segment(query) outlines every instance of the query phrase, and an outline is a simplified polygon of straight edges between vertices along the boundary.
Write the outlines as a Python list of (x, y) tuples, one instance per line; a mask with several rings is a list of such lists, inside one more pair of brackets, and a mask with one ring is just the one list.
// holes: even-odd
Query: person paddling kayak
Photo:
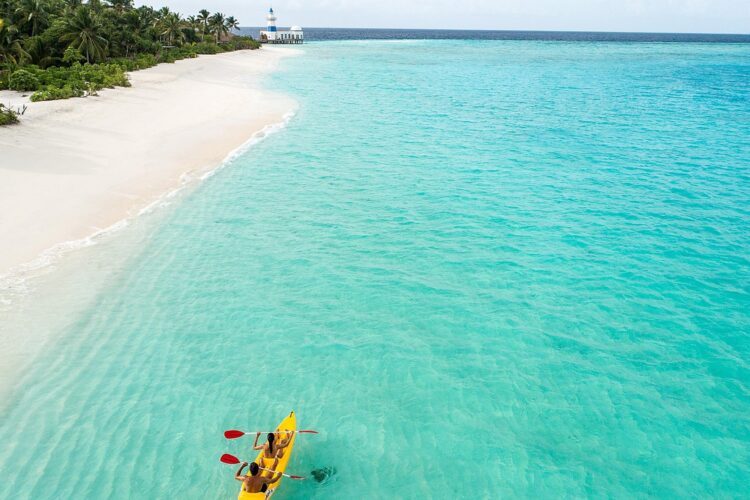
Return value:
[[(253, 477), (266, 476), (266, 480), (252, 479), (247, 479), (241, 476), (242, 469), (238, 470), (237, 479), (242, 481), (239, 493), (238, 500), (264, 500), (266, 496), (278, 491), (286, 476), (290, 479), (302, 479), (302, 477), (284, 473), (294, 449), (296, 440), (297, 428), (295, 412), (291, 411), (279, 424), (273, 432), (275, 441), (282, 441), (276, 438), (282, 434), (290, 434), (291, 440), (284, 448), (283, 458), (264, 459), (264, 450), (256, 451), (257, 455), (254, 461), (257, 465), (251, 465), (251, 470), (246, 475)], [(240, 459), (231, 455), (224, 454), (221, 458), (221, 462), (234, 465), (235, 467), (241, 463)], [(255, 475), (253, 471), (257, 466), (260, 472)], [(263, 473), (264, 469), (270, 469), (274, 472)], [(274, 445), (272, 454), (279, 450)], [(247, 433), (250, 437), (257, 432)], [(272, 467), (265, 466), (270, 463), (274, 463)], [(256, 436), (256, 445), (258, 440), (261, 436)], [(249, 483), (246, 488), (245, 481)]]
[[(248, 466), (248, 462), (243, 462), (235, 475), (235, 479), (243, 482), (242, 490), (249, 493), (253, 493), (264, 492), (268, 489), (268, 485), (278, 481), (282, 476), (282, 472), (276, 472), (271, 474), (271, 477), (265, 477), (260, 472), (260, 468), (258, 464), (254, 462), (250, 464), (249, 471), (250, 475), (243, 475), (242, 472), (245, 467)], [(273, 472), (275, 470), (278, 464), (278, 459), (276, 459), (271, 468)]]
[(261, 434), (259, 431), (256, 435), (255, 441), (253, 445), (253, 450), (263, 450), (263, 459), (277, 459), (283, 457), (285, 448), (289, 445), (294, 435), (293, 433), (286, 433), (286, 439), (278, 439), (276, 434), (271, 432), (267, 434), (267, 443), (258, 446), (258, 440)]

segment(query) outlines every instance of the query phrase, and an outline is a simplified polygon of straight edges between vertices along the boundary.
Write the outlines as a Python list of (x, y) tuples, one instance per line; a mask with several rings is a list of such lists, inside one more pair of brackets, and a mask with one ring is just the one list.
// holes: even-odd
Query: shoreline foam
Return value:
[[(143, 234), (157, 229), (174, 199), (184, 195), (231, 164), (237, 157), (268, 137), (283, 130), (295, 115), (293, 111), (285, 115), (283, 121), (268, 125), (255, 133), (244, 143), (228, 153), (221, 163), (199, 176), (183, 175), (180, 186), (166, 193), (134, 215), (124, 219), (79, 241), (63, 242), (46, 251), (34, 261), (24, 265), (23, 272), (0, 278), (0, 315), (4, 316), (0, 330), (0, 350), (3, 354), (0, 370), (0, 413), (10, 403), (15, 390), (23, 386), (28, 367), (34, 363), (42, 348), (73, 324), (78, 316), (134, 254), (132, 248), (137, 240), (144, 238)], [(85, 273), (88, 286), (83, 290), (75, 284), (80, 280), (80, 272)], [(48, 313), (52, 309), (66, 312), (59, 316)], [(105, 244), (100, 251), (90, 248), (98, 243)], [(142, 220), (147, 216), (159, 215), (157, 219)], [(131, 230), (123, 234), (114, 234), (126, 228)], [(100, 271), (103, 265), (107, 267), (104, 273)]]
[[(280, 58), (299, 51), (265, 47), (259, 51), (244, 51), (199, 57), (132, 73), (133, 87), (102, 91), (100, 97), (31, 103), (21, 125), (0, 131), (4, 159), (0, 167), (0, 213), (11, 214), (15, 217), (0, 217), (0, 230), (6, 250), (0, 258), (0, 292), (20, 292), (27, 279), (73, 250), (93, 245), (102, 236), (127, 226), (131, 220), (161, 205), (194, 181), (206, 179), (237, 155), (288, 123), (297, 105), (291, 98), (261, 89), (256, 84), (257, 79), (274, 70)], [(205, 122), (193, 115), (213, 106), (219, 110), (208, 110)], [(197, 106), (190, 98), (207, 93), (203, 105)], [(72, 144), (64, 142), (71, 131), (78, 134)], [(205, 128), (207, 137), (196, 137), (196, 127)], [(139, 160), (151, 164), (146, 167), (132, 165)], [(194, 113), (174, 106), (196, 107)], [(253, 108), (242, 113), (242, 105)]]
[[(135, 226), (142, 227), (110, 238), (121, 230), (135, 225), (138, 220), (157, 211), (161, 212), (187, 190), (196, 187), (228, 165), (238, 156), (271, 135), (284, 129), (296, 113), (296, 101), (253, 87), (251, 92), (273, 99), (273, 108), (279, 115), (265, 113), (276, 120), (252, 121), (253, 131), (234, 147), (216, 153), (221, 155), (220, 161), (193, 168), (182, 168), (178, 165), (171, 165), (167, 172), (176, 180), (167, 189), (156, 193), (147, 193), (125, 211), (120, 213), (120, 218), (79, 238), (58, 242), (40, 252), (27, 261), (8, 269), (0, 269), (0, 314), (4, 318), (0, 330), (0, 345), (3, 350), (0, 391), (0, 411), (10, 400), (16, 388), (21, 387), (28, 367), (33, 363), (46, 344), (74, 321), (78, 314), (116, 274), (138, 247), (131, 240), (137, 240), (145, 229), (157, 224), (159, 220)], [(71, 288), (72, 275), (86, 274), (90, 286), (84, 291)], [(262, 54), (271, 54), (270, 64), (262, 73), (270, 71), (281, 56), (296, 52), (284, 49), (271, 50)], [(107, 242), (107, 249), (93, 253), (85, 250), (101, 242)], [(3, 233), (3, 246), (7, 248), (14, 243)], [(2, 180), (6, 165), (0, 165), (0, 181)], [(33, 118), (40, 121), (46, 120), (43, 114)], [(262, 53), (253, 52), (246, 55), (253, 57)], [(73, 110), (77, 103), (84, 100), (73, 100)], [(8, 139), (0, 136), (0, 145)], [(53, 310), (58, 310), (59, 314), (48, 314)], [(101, 273), (102, 266), (106, 266), (106, 273)], [(117, 89), (125, 93), (132, 89)], [(4, 224), (0, 216), (0, 230)], [(107, 95), (96, 99), (107, 100)]]
[(19, 265), (0, 275), (0, 305), (7, 305), (11, 303), (13, 296), (26, 291), (25, 286), (27, 280), (34, 278), (39, 271), (43, 271), (52, 266), (70, 252), (93, 246), (103, 237), (116, 232), (127, 227), (136, 219), (170, 203), (170, 201), (187, 188), (210, 178), (230, 163), (237, 157), (271, 135), (284, 129), (297, 112), (293, 110), (285, 114), (280, 122), (268, 124), (260, 130), (255, 132), (247, 141), (228, 153), (224, 159), (218, 164), (197, 176), (187, 172), (181, 175), (178, 186), (162, 194), (154, 200), (133, 214), (128, 214), (108, 227), (96, 230), (92, 233), (80, 239), (61, 242), (43, 251), (32, 260)]

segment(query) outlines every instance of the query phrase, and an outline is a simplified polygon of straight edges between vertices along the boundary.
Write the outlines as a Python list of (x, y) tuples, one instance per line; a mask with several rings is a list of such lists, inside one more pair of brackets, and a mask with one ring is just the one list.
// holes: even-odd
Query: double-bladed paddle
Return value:
[(271, 432), (276, 433), (295, 433), (318, 434), (318, 431), (312, 430), (306, 429), (308, 430), (297, 430), (293, 431), (289, 430), (265, 431), (245, 432), (237, 430), (228, 430), (224, 432), (225, 438), (230, 439), (235, 439), (241, 437), (245, 435), (251, 435), (260, 433), (261, 434), (266, 434)]
[[(220, 459), (220, 461), (227, 464), (234, 465), (241, 463), (241, 461), (236, 457), (230, 454), (224, 454)], [(305, 477), (296, 475), (291, 475), (284, 473), (280, 473), (285, 477), (296, 480), (302, 480), (306, 479)], [(276, 471), (262, 467), (258, 469), (269, 472), (276, 473), (279, 471)]]

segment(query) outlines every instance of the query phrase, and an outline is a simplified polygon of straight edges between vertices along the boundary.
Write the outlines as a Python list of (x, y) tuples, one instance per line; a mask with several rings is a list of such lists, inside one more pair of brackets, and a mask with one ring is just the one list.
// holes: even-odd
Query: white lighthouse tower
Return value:
[(277, 29), (276, 22), (277, 18), (274, 13), (273, 8), (270, 8), (266, 17), (267, 21), (267, 29), (260, 32), (260, 42), (265, 43), (300, 44), (304, 42), (304, 34), (302, 28), (293, 25), (291, 29), (279, 31)]
[(275, 41), (277, 38), (277, 30), (276, 21), (277, 19), (275, 15), (272, 7), (271, 7), (267, 16), (267, 31), (266, 29), (267, 36), (268, 41)]

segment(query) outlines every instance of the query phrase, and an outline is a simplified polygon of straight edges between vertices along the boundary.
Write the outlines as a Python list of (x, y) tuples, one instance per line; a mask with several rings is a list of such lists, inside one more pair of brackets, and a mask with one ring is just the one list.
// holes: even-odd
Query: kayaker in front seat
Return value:
[[(282, 474), (281, 472), (271, 473), (271, 477), (265, 477), (260, 472), (260, 468), (256, 462), (251, 463), (249, 469), (250, 475), (243, 475), (242, 471), (248, 464), (247, 462), (243, 462), (235, 475), (235, 479), (243, 482), (243, 490), (249, 493), (265, 492), (268, 488), (268, 485), (277, 481), (281, 478)], [(276, 459), (271, 468), (274, 472), (278, 463), (278, 459)]]
[(281, 458), (284, 454), (284, 450), (290, 443), (294, 434), (290, 432), (284, 433), (287, 436), (283, 439), (277, 439), (276, 433), (267, 433), (267, 442), (263, 445), (258, 445), (258, 440), (261, 434), (259, 431), (256, 435), (255, 441), (253, 447), (254, 450), (258, 450), (263, 449), (263, 458), (268, 459)]

